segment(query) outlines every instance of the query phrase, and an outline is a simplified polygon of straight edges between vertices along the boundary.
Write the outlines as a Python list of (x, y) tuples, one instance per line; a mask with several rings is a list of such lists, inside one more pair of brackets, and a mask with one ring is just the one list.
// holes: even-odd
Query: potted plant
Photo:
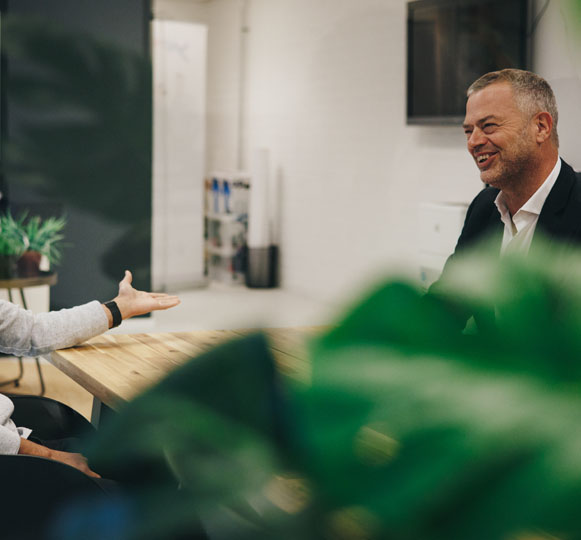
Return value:
[(46, 257), (51, 264), (58, 264), (62, 257), (62, 249), (64, 236), (62, 232), (66, 224), (66, 219), (63, 217), (58, 218), (52, 217), (43, 220), (38, 216), (34, 216), (27, 218), (27, 213), (23, 214), (18, 222), (21, 224), (22, 231), (27, 241), (27, 248), (18, 261), (18, 275), (25, 277), (29, 277), (39, 275), (40, 271), (40, 265), (42, 257)]
[(0, 215), (0, 279), (9, 279), (15, 277), (17, 273), (17, 262), (27, 248), (27, 241), (23, 230), (21, 221), (14, 219), (10, 212), (5, 213), (7, 214)]

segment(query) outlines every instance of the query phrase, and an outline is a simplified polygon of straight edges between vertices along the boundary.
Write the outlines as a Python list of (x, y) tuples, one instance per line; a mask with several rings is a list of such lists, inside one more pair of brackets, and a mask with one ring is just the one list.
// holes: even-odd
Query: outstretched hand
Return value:
[(113, 299), (117, 304), (123, 319), (124, 319), (158, 310), (163, 310), (174, 307), (180, 303), (179, 297), (162, 293), (154, 293), (141, 291), (137, 290), (132, 287), (132, 275), (130, 271), (126, 270), (124, 279), (119, 283), (119, 295)]

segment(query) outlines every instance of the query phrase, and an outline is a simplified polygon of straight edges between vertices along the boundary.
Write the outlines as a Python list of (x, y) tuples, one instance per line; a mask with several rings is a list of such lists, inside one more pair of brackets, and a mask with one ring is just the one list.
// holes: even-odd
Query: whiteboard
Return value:
[(152, 25), (153, 86), (153, 165), (152, 264), (152, 283), (155, 290), (176, 290), (198, 286), (203, 283), (203, 186), (205, 167), (206, 66), (207, 48), (207, 26), (193, 23), (161, 20), (153, 20)]

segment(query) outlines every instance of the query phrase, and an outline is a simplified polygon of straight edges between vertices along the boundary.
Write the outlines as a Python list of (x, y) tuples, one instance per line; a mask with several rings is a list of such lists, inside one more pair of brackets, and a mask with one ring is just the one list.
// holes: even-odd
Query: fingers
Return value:
[(72, 453), (61, 451), (54, 451), (54, 459), (61, 462), (71, 466), (79, 470), (85, 474), (91, 477), (97, 478), (101, 478), (101, 476), (89, 468), (87, 458), (83, 455), (79, 453)]
[(72, 454), (78, 459), (80, 463), (79, 462), (78, 468), (87, 475), (91, 477), (97, 478), (101, 478), (101, 476), (100, 475), (89, 468), (87, 459), (84, 455), (80, 454)]
[(157, 299), (159, 308), (156, 308), (161, 310), (165, 309), (169, 309), (169, 308), (177, 306), (181, 302), (179, 298), (176, 296), (165, 296), (167, 297), (159, 298)]

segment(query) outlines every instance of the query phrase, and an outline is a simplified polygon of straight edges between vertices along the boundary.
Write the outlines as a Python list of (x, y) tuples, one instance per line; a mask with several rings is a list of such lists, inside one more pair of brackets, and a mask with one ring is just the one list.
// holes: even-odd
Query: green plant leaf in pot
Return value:
[(22, 224), (21, 220), (16, 220), (9, 211), (0, 216), (0, 279), (8, 279), (16, 276), (16, 265), (19, 258), (27, 250), (27, 241), (22, 229)]
[(0, 255), (9, 255), (18, 257), (27, 250), (26, 237), (22, 228), (22, 221), (14, 218), (9, 211), (5, 214), (0, 216)]
[(24, 223), (24, 233), (28, 239), (28, 251), (36, 251), (47, 257), (51, 264), (59, 264), (62, 258), (62, 252), (64, 236), (62, 232), (66, 224), (66, 219), (64, 216), (58, 217), (51, 217), (43, 220), (38, 216), (32, 216), (25, 220), (27, 214), (24, 214), (22, 220)]

